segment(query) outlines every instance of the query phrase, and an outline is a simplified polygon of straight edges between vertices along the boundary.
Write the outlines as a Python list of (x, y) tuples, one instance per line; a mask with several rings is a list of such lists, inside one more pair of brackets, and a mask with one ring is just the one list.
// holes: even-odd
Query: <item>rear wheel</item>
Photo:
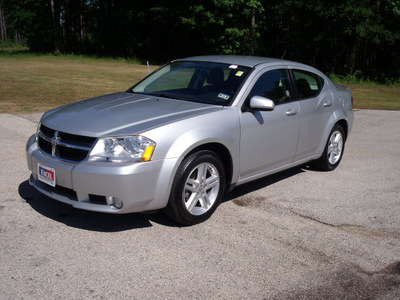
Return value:
[(342, 158), (345, 144), (345, 134), (343, 129), (341, 125), (336, 124), (333, 128), (330, 134), (322, 156), (317, 160), (315, 161), (314, 165), (319, 168), (326, 171), (334, 170), (339, 164)]
[(169, 217), (182, 224), (187, 225), (193, 225), (204, 221), (210, 217), (220, 203), (225, 189), (225, 173), (224, 168), (218, 156), (210, 151), (200, 151), (191, 155), (184, 160), (179, 167), (174, 179), (168, 204), (164, 211)]

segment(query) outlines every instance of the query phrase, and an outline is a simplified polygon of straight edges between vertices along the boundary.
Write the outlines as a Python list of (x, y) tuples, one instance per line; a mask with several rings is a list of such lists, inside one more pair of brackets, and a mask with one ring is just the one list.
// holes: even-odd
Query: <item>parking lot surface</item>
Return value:
[(25, 144), (29, 136), (35, 132), (39, 115), (14, 115), (0, 114), (0, 162), (0, 299), (400, 299), (400, 112), (362, 110), (355, 112), (355, 123), (347, 144), (341, 164), (334, 172), (318, 172), (306, 166), (296, 168), (238, 187), (227, 195), (215, 214), (207, 222), (191, 227), (181, 227), (160, 214), (109, 215), (78, 210), (43, 196), (28, 184), (29, 173), (25, 159)]

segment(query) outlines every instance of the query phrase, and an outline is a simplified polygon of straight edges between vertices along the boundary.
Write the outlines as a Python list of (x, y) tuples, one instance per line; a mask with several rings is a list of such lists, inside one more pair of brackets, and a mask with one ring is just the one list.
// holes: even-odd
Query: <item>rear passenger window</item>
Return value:
[(323, 79), (319, 76), (313, 73), (307, 71), (299, 70), (293, 70), (293, 72), (297, 89), (298, 94), (300, 99), (308, 98), (317, 96), (320, 92), (323, 86)]

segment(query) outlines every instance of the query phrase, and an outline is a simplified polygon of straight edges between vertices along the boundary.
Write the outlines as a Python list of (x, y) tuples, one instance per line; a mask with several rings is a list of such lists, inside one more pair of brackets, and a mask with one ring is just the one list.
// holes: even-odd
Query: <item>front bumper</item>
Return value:
[[(28, 168), (33, 172), (29, 181), (32, 186), (42, 193), (54, 199), (71, 205), (76, 208), (107, 213), (124, 213), (139, 212), (160, 209), (167, 205), (168, 198), (174, 172), (177, 161), (173, 159), (161, 160), (128, 164), (120, 163), (82, 161), (78, 163), (65, 162), (41, 152), (37, 146), (34, 135), (29, 140), (26, 148)], [(56, 188), (48, 185), (38, 180), (37, 169), (38, 164), (44, 165), (55, 170), (56, 178)], [(116, 208), (113, 203), (113, 199), (120, 199), (123, 203), (122, 208)]]

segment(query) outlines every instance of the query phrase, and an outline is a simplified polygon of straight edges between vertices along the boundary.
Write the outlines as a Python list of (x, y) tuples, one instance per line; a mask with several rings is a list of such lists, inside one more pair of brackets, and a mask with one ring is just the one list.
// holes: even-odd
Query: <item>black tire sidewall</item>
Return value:
[[(334, 170), (340, 163), (342, 159), (344, 151), (346, 138), (344, 131), (341, 125), (337, 124), (333, 127), (333, 128), (329, 135), (324, 151), (324, 152), (321, 158), (322, 159), (321, 163), (321, 168), (328, 171)], [(330, 164), (328, 157), (328, 149), (330, 141), (332, 136), (335, 131), (339, 131), (341, 133), (343, 141), (343, 146), (341, 150), (341, 154), (338, 161), (334, 164)]]

